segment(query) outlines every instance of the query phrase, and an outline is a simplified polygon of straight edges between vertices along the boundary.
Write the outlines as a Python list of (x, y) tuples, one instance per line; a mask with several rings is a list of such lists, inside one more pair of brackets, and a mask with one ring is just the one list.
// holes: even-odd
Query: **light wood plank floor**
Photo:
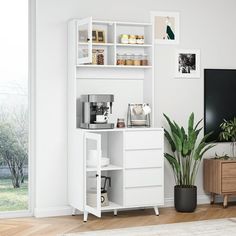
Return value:
[(160, 216), (155, 216), (152, 209), (139, 210), (118, 212), (118, 216), (115, 216), (111, 213), (103, 213), (101, 219), (89, 215), (88, 223), (83, 223), (83, 219), (81, 215), (77, 216), (56, 217), (48, 218), (41, 218), (37, 219), (32, 217), (28, 218), (6, 219), (0, 220), (0, 236), (30, 236), (28, 235), (43, 236), (56, 235), (64, 233), (73, 233), (83, 231), (98, 230), (118, 228), (153, 225), (169, 223), (193, 221), (211, 219), (225, 218), (232, 217), (236, 217), (236, 203), (231, 203), (227, 209), (223, 209), (221, 204), (213, 205), (200, 205), (194, 213), (178, 213), (172, 208), (160, 208)]

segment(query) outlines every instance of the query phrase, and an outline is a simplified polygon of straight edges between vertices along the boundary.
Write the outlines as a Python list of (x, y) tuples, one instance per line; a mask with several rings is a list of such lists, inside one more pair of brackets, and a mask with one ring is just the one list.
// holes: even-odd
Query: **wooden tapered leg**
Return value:
[(226, 208), (227, 208), (228, 204), (228, 195), (224, 195), (223, 207)]
[(210, 204), (214, 204), (215, 202), (215, 193), (211, 193)]

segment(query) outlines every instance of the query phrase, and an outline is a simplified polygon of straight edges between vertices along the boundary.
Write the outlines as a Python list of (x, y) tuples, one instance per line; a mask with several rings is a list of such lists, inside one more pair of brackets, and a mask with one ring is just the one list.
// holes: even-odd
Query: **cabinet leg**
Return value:
[(76, 214), (76, 208), (73, 208), (72, 211), (72, 216), (75, 216)]
[(156, 216), (159, 216), (159, 210), (157, 206), (155, 206), (154, 209)]
[(228, 204), (228, 195), (224, 195), (223, 208), (227, 208)]
[(87, 222), (88, 216), (88, 212), (86, 211), (84, 211), (84, 217), (83, 221), (86, 222)]
[(215, 193), (211, 193), (210, 202), (210, 204), (214, 204), (215, 202)]
[(114, 216), (117, 216), (117, 209), (115, 209), (114, 212)]

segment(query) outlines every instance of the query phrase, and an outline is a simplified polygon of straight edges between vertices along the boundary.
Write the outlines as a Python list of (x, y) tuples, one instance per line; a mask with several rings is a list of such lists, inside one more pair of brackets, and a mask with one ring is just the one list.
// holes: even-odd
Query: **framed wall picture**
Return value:
[(200, 78), (200, 50), (190, 50), (184, 49), (186, 50), (176, 50), (175, 63), (175, 77), (178, 78)]
[(178, 44), (179, 42), (179, 13), (177, 12), (151, 12), (151, 15), (152, 21), (154, 25), (154, 39), (155, 43), (160, 44)]
[(96, 30), (92, 30), (92, 42), (97, 42), (97, 31)]
[(105, 32), (100, 30), (98, 30), (97, 33), (97, 42), (100, 43), (105, 43)]

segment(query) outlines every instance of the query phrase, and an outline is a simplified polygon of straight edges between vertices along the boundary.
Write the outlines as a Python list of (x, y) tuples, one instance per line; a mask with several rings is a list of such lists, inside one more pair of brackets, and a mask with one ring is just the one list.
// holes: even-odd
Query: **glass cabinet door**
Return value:
[(84, 185), (85, 189), (85, 197), (84, 195), (85, 203), (85, 211), (86, 211), (95, 215), (98, 217), (101, 217), (101, 135), (99, 134), (85, 132), (84, 148), (85, 152), (84, 151), (85, 174), (85, 181)]
[(91, 63), (92, 61), (92, 18), (90, 17), (88, 18), (87, 18), (80, 20), (77, 21), (77, 41), (76, 39), (77, 47), (77, 64)]

